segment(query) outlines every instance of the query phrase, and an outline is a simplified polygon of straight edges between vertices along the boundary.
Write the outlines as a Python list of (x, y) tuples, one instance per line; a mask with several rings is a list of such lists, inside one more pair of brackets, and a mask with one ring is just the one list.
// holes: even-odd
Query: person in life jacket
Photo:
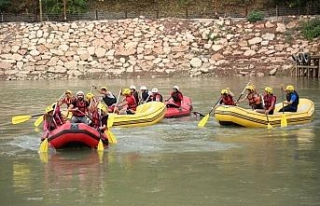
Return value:
[(108, 115), (108, 111), (106, 107), (102, 104), (100, 103), (98, 106), (98, 110), (100, 115), (99, 122), (99, 128), (98, 128), (103, 134), (107, 128)]
[(137, 107), (137, 103), (136, 103), (135, 99), (131, 93), (130, 89), (127, 88), (122, 91), (122, 95), (124, 96), (124, 99), (119, 103), (115, 109), (115, 111), (118, 115), (119, 113), (134, 114), (135, 112)]
[(219, 102), (220, 105), (233, 105), (234, 107), (235, 103), (233, 99), (234, 95), (228, 88), (226, 89), (222, 89), (221, 92), (221, 100)]
[(253, 109), (264, 109), (262, 102), (262, 98), (261, 97), (256, 91), (253, 85), (248, 85), (246, 88), (247, 92), (248, 92), (246, 96), (242, 99), (238, 101), (241, 102), (247, 99), (249, 103), (249, 106)]
[(264, 109), (262, 111), (261, 109), (255, 110), (260, 113), (264, 113), (270, 115), (274, 114), (274, 112), (276, 101), (276, 97), (277, 96), (273, 95), (273, 89), (270, 87), (265, 87), (264, 91), (263, 100)]
[(139, 92), (137, 91), (135, 86), (133, 85), (130, 86), (131, 95), (133, 95), (133, 98), (134, 96), (136, 102), (138, 103), (139, 101)]
[(141, 97), (139, 103), (140, 104), (147, 103), (145, 102), (150, 102), (151, 100), (149, 93), (149, 92), (146, 86), (141, 86), (140, 89), (141, 93)]
[(44, 122), (43, 127), (44, 133), (42, 136), (41, 140), (43, 140), (48, 137), (49, 133), (53, 130), (64, 124), (65, 122), (61, 114), (61, 112), (58, 105), (56, 109), (56, 104), (54, 104), (52, 105), (47, 107), (43, 116)]
[(108, 115), (108, 110), (106, 106), (101, 103), (99, 103), (97, 109), (98, 109), (99, 117), (99, 122), (98, 131), (100, 131), (101, 135), (102, 142), (105, 144), (108, 144), (108, 140), (106, 135), (105, 132), (108, 128), (107, 129)]
[(84, 93), (83, 91), (79, 91), (76, 93), (76, 97), (74, 100), (70, 105), (69, 109), (68, 110), (73, 113), (73, 115), (71, 119), (71, 123), (83, 123), (88, 124), (89, 122), (87, 117), (86, 117), (89, 105), (89, 102), (84, 99)]
[[(102, 87), (97, 91), (103, 96), (101, 96), (104, 103), (106, 104), (108, 108), (108, 112), (113, 112), (117, 102), (117, 98), (116, 97), (112, 92), (107, 90), (107, 87)], [(93, 85), (94, 88), (97, 89), (97, 87)]]
[(298, 107), (299, 103), (299, 96), (295, 89), (293, 85), (288, 85), (285, 90), (286, 94), (286, 100), (282, 102), (285, 106), (278, 111), (280, 112), (297, 112)]
[(152, 96), (151, 97), (152, 101), (163, 102), (163, 97), (159, 92), (157, 88), (154, 88), (150, 91), (152, 92)]
[(69, 90), (66, 90), (65, 92), (65, 96), (60, 100), (59, 101), (58, 105), (61, 106), (64, 104), (66, 104), (66, 105), (68, 109), (70, 105), (75, 98), (72, 94), (73, 93)]
[[(180, 91), (179, 87), (178, 86), (174, 86), (170, 95), (169, 99), (167, 100), (168, 104), (167, 102), (167, 107), (181, 108), (179, 107), (181, 107), (181, 103), (183, 99), (183, 95)], [(172, 99), (172, 102), (169, 102), (170, 99)]]
[(99, 102), (95, 97), (93, 93), (90, 92), (86, 94), (86, 99), (89, 103), (88, 110), (88, 117), (89, 115), (91, 121), (89, 125), (97, 129), (99, 127), (100, 123), (100, 117), (98, 111), (98, 106)]

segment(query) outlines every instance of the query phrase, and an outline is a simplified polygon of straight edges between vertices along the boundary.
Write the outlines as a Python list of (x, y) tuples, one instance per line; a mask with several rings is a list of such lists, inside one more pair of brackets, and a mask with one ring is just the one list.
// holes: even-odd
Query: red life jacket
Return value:
[(135, 100), (134, 96), (130, 95), (125, 97), (128, 104), (127, 106), (129, 107), (127, 108), (135, 111), (137, 106), (137, 104)]
[(257, 92), (251, 92), (253, 93), (249, 93), (247, 96), (248, 102), (249, 100), (249, 105), (252, 106), (261, 104), (261, 99), (259, 95), (260, 94), (255, 93)]
[(91, 114), (92, 121), (93, 121), (92, 123), (94, 128), (99, 128), (100, 124), (100, 116), (97, 110), (94, 110)]
[(183, 100), (183, 96), (181, 92), (179, 91), (175, 92), (173, 92), (171, 93), (171, 97), (176, 105), (180, 107), (181, 105), (181, 101)]
[(273, 110), (275, 109), (276, 97), (276, 96), (268, 94), (266, 96), (265, 94), (263, 98), (264, 98), (265, 109), (268, 110), (271, 106), (273, 100), (274, 102), (273, 108), (270, 109)]
[(224, 105), (235, 105), (234, 101), (232, 96), (228, 94), (229, 95), (223, 96), (222, 101)]
[(74, 108), (78, 108), (81, 112), (77, 111), (74, 111), (73, 114), (74, 116), (81, 117), (85, 116), (85, 112), (86, 112), (88, 104), (88, 102), (84, 100), (83, 101), (79, 101), (77, 98), (72, 104), (73, 104)]
[(152, 101), (156, 101), (163, 102), (163, 98), (161, 94), (159, 93), (154, 93), (151, 97)]

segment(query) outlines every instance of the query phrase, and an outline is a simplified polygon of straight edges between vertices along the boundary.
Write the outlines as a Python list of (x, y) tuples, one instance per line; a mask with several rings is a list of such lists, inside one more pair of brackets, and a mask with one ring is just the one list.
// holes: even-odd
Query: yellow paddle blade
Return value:
[(104, 151), (97, 151), (99, 159), (99, 163), (103, 163), (103, 161)]
[(206, 116), (202, 118), (200, 122), (198, 123), (198, 127), (204, 127), (208, 120), (210, 116), (210, 114), (207, 114)]
[(267, 127), (268, 129), (272, 129), (272, 127), (270, 123), (268, 123)]
[(117, 142), (117, 139), (116, 139), (114, 134), (113, 133), (110, 129), (109, 127), (106, 131), (107, 132), (107, 136), (109, 143), (114, 144), (118, 143)]
[(287, 127), (287, 120), (285, 114), (282, 114), (281, 119), (281, 127)]
[(47, 138), (41, 142), (40, 146), (38, 151), (39, 153), (48, 152), (49, 145), (48, 140)]
[(109, 113), (109, 117), (107, 123), (107, 128), (111, 128), (113, 126), (114, 120), (114, 115), (110, 115)]
[(98, 153), (99, 152), (104, 151), (104, 146), (102, 141), (100, 138), (97, 148)]
[(30, 115), (22, 115), (20, 116), (16, 116), (12, 117), (12, 124), (17, 124), (27, 121), (33, 117)]
[(48, 163), (48, 158), (49, 160), (48, 153), (39, 153), (39, 155), (41, 162), (46, 163)]
[(37, 127), (43, 122), (43, 116), (39, 116), (41, 117), (38, 117), (36, 121), (34, 122), (34, 126)]

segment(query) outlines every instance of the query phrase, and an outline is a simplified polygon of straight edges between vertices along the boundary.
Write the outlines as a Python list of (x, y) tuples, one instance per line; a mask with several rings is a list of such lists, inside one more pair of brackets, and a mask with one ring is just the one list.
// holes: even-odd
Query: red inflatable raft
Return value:
[(167, 110), (164, 117), (166, 118), (170, 118), (181, 117), (190, 115), (193, 109), (191, 100), (189, 97), (185, 96), (183, 96), (183, 98), (182, 102), (181, 107), (178, 108), (173, 106), (176, 104), (174, 104), (172, 99), (170, 99), (167, 103), (166, 101), (167, 109)]
[(97, 147), (100, 140), (100, 138), (103, 142), (104, 146), (108, 145), (108, 141), (105, 135), (101, 133), (94, 128), (85, 124), (81, 123), (74, 123), (66, 122), (66, 123), (54, 130), (49, 133), (47, 137), (49, 142), (50, 146), (55, 148), (56, 149), (64, 148), (81, 147), (86, 147), (95, 148)]

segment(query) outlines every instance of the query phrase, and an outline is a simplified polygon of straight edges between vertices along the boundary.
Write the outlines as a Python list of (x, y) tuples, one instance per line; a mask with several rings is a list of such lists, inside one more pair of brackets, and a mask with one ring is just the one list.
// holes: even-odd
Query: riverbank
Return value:
[(8, 23), (0, 25), (0, 61), (0, 80), (25, 80), (105, 78), (128, 76), (192, 76), (251, 75), (255, 76), (274, 75), (289, 75), (293, 64), (290, 55), (302, 52), (308, 52), (315, 55), (320, 53), (320, 40), (308, 41), (301, 38), (297, 29), (300, 21), (308, 19), (301, 17), (290, 17), (270, 19), (252, 24), (243, 19), (204, 19), (200, 20), (168, 19), (149, 20), (142, 17), (137, 19), (130, 19), (111, 21), (83, 21), (64, 23), (54, 22), (32, 23)]

